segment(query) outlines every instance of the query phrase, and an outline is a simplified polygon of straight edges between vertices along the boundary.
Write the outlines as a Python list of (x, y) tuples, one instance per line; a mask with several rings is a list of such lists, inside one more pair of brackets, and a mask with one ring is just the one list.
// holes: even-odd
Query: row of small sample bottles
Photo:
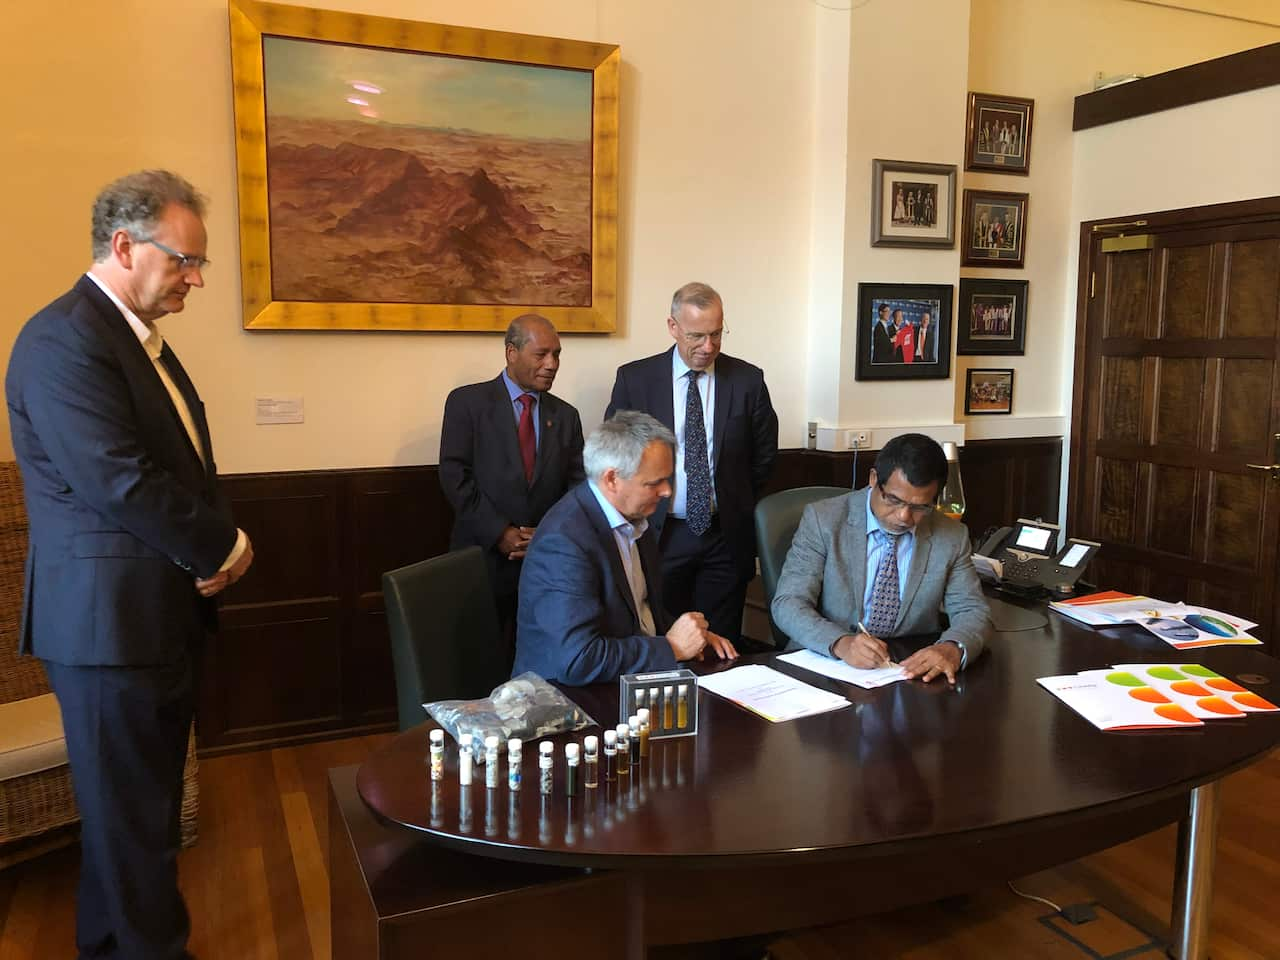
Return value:
[[(630, 775), (630, 766), (640, 764), (649, 754), (651, 728), (649, 709), (643, 708), (625, 722), (603, 733), (603, 780), (609, 783)], [(563, 745), (567, 773), (564, 791), (570, 796), (578, 794), (580, 768), (584, 768), (581, 778), (586, 789), (598, 788), (601, 777), (600, 739), (591, 734), (580, 745), (574, 740)], [(464, 732), (459, 739), (459, 786), (471, 786), (477, 754), (474, 735)], [(523, 742), (519, 737), (507, 740), (507, 783), (510, 790), (519, 791), (522, 784)], [(484, 738), (485, 785), (487, 789), (497, 789), (499, 782), (499, 755), (501, 740), (495, 734)], [(539, 745), (539, 792), (549, 796), (553, 790), (554, 744), (543, 740)], [(430, 732), (430, 773), (433, 784), (444, 780), (444, 729), (435, 729)]]
[(654, 718), (654, 728), (659, 734), (671, 731), (689, 729), (690, 715), (689, 709), (690, 699), (689, 685), (685, 682), (677, 685), (656, 686), (635, 688), (633, 692), (635, 713), (648, 709)]

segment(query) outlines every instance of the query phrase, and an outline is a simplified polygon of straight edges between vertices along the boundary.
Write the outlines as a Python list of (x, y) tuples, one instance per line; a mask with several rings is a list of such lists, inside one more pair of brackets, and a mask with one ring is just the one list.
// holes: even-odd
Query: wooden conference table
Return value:
[[(456, 746), (450, 741), (445, 782), (433, 793), (426, 761), (428, 724), (406, 732), (360, 767), (331, 770), (330, 862), (333, 958), (521, 955), (643, 958), (646, 946), (709, 940), (828, 923), (946, 897), (1088, 855), (1173, 822), (1180, 822), (1172, 949), (1187, 960), (1206, 956), (1219, 778), (1262, 757), (1280, 742), (1280, 715), (1256, 715), (1173, 732), (1102, 733), (1036, 684), (1037, 677), (1134, 662), (1201, 662), (1273, 700), (1280, 698), (1280, 663), (1246, 646), (1179, 652), (1137, 627), (1088, 630), (1050, 613), (1045, 627), (996, 634), (986, 653), (956, 684), (903, 682), (867, 692), (778, 662), (772, 666), (850, 698), (852, 708), (774, 725), (713, 695), (701, 692), (698, 736), (653, 742), (651, 757), (624, 781), (565, 797), (563, 752), (557, 736), (555, 793), (544, 802), (538, 789), (536, 745), (524, 750), (524, 786), (514, 797), (502, 777), (498, 790), (485, 790), (482, 769), (464, 797), (457, 783)], [(617, 723), (616, 683), (569, 691), (600, 723)]]

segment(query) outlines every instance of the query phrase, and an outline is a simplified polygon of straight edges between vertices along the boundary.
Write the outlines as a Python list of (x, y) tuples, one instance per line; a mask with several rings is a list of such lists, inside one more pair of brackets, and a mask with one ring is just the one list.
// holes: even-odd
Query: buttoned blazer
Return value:
[(206, 456), (202, 462), (150, 357), (116, 305), (86, 276), (73, 289), (37, 313), (21, 330), (11, 355), (6, 378), (6, 395), (15, 454), (22, 474), (30, 528), (20, 647), (45, 659), (70, 665), (150, 665), (174, 662), (214, 624), (215, 604), (198, 595), (194, 579), (213, 575), (231, 552), (237, 536), (227, 503), (221, 495), (205, 411), (194, 385), (167, 346), (164, 361), (186, 404)]

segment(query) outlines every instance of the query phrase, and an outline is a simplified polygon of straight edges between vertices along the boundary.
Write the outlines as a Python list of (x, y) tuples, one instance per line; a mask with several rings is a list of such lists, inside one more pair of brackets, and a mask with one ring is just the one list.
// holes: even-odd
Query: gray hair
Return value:
[(518, 316), (511, 321), (505, 333), (504, 344), (520, 350), (532, 339), (531, 327), (538, 323), (543, 324), (553, 332), (555, 332), (554, 324), (546, 318), (534, 313), (529, 313)]
[(716, 290), (707, 284), (699, 282), (690, 282), (676, 290), (672, 299), (670, 316), (674, 318), (678, 317), (680, 309), (687, 304), (703, 310), (715, 305), (723, 306), (722, 299)]
[(164, 209), (170, 204), (176, 204), (191, 211), (203, 220), (205, 215), (206, 199), (185, 179), (166, 170), (144, 170), (123, 176), (102, 189), (94, 201), (92, 212), (92, 255), (95, 262), (103, 262), (111, 253), (111, 238), (117, 230), (124, 230), (136, 239), (149, 238)]
[(645, 449), (654, 441), (663, 442), (674, 449), (676, 440), (672, 431), (650, 415), (638, 411), (622, 410), (596, 428), (585, 442), (583, 456), (586, 476), (598, 480), (608, 469), (614, 469), (621, 479), (633, 477), (638, 469)]

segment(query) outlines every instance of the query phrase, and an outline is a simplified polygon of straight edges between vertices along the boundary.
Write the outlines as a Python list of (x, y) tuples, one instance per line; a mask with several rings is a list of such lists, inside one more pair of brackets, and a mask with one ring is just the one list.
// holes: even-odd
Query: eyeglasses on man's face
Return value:
[(152, 238), (139, 238), (138, 243), (149, 243), (176, 261), (180, 270), (184, 272), (191, 270), (204, 270), (210, 265), (210, 261), (204, 257), (182, 253)]
[(676, 326), (680, 331), (681, 337), (685, 342), (691, 346), (700, 346), (708, 342), (717, 345), (721, 343), (724, 336), (728, 334), (728, 329), (724, 328), (708, 333), (694, 333), (686, 331), (677, 323)]
[(932, 503), (912, 503), (905, 501), (890, 493), (886, 492), (883, 483), (877, 483), (877, 487), (884, 502), (891, 510), (896, 511), (906, 508), (914, 515), (918, 517), (928, 515), (934, 511), (936, 505)]

